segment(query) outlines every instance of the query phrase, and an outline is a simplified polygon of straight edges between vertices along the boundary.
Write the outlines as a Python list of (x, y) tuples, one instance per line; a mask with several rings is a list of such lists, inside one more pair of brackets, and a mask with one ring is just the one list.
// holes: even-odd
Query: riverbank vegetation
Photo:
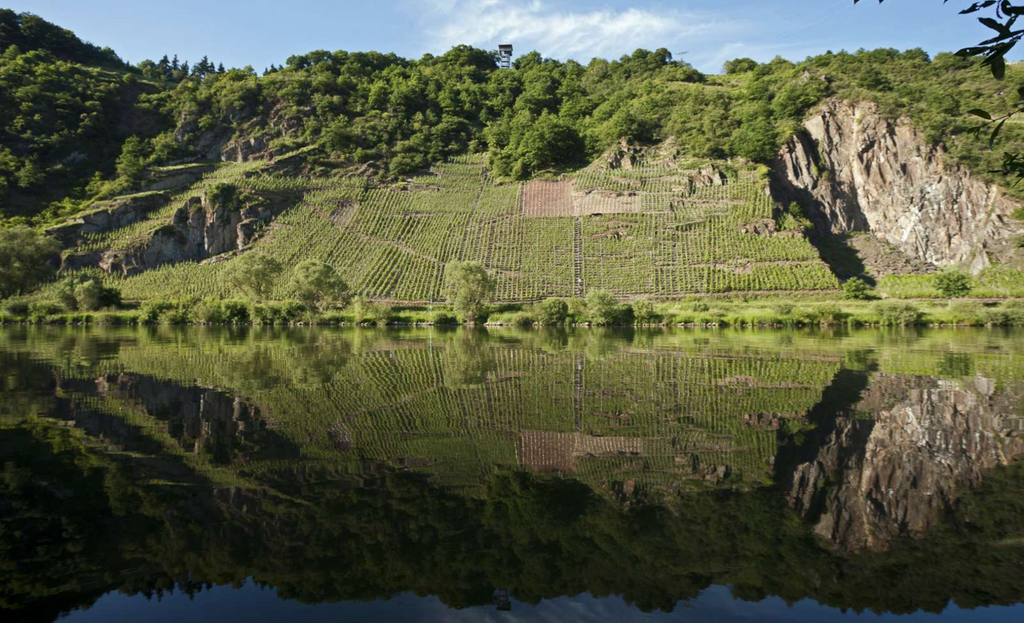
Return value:
[(454, 305), (395, 305), (356, 297), (348, 306), (320, 309), (297, 300), (259, 301), (242, 299), (192, 298), (150, 300), (137, 307), (72, 310), (55, 301), (15, 302), (0, 306), (0, 323), (150, 325), (154, 324), (243, 325), (357, 325), (364, 326), (485, 324), (489, 326), (677, 326), (714, 328), (737, 327), (897, 326), (1024, 326), (1024, 298), (987, 302), (965, 299), (951, 301), (917, 300), (837, 301), (819, 297), (742, 299), (738, 298), (696, 298), (660, 303), (645, 298), (622, 302), (606, 291), (593, 291), (587, 298), (549, 299), (534, 304), (497, 304), (477, 308), (472, 317), (460, 313)]

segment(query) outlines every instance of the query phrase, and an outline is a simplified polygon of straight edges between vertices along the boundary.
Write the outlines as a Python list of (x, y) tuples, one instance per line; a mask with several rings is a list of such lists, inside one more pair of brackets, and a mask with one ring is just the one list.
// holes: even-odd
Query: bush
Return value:
[(530, 314), (526, 312), (517, 312), (511, 317), (511, 322), (514, 326), (523, 328), (532, 327), (535, 323), (535, 318)]
[(915, 305), (906, 302), (892, 301), (887, 300), (876, 303), (873, 308), (883, 326), (909, 326), (918, 322), (921, 316), (921, 312)]
[(539, 322), (544, 325), (560, 325), (564, 323), (569, 313), (569, 306), (567, 302), (558, 298), (548, 298), (536, 306), (536, 311)]
[(175, 307), (175, 304), (169, 301), (160, 299), (151, 299), (143, 302), (140, 308), (142, 323), (154, 323), (158, 321), (161, 315)]
[(845, 319), (845, 315), (839, 306), (831, 303), (825, 303), (817, 306), (815, 309), (820, 324), (828, 325), (839, 324)]
[(963, 297), (970, 293), (973, 283), (971, 277), (965, 273), (955, 270), (945, 270), (938, 273), (934, 276), (934, 287), (941, 293), (944, 298), (950, 299)]
[(588, 320), (592, 323), (598, 325), (605, 325), (612, 324), (619, 320), (620, 316), (619, 301), (609, 292), (601, 290), (593, 290), (586, 296), (586, 307)]
[(279, 303), (254, 304), (249, 307), (249, 318), (252, 323), (260, 325), (290, 324), (299, 321), (306, 311), (306, 307), (299, 301), (287, 300)]
[(868, 300), (872, 298), (871, 287), (864, 281), (858, 277), (852, 277), (842, 284), (843, 298), (849, 300)]
[(697, 302), (699, 303), (694, 303), (692, 308), (694, 312), (699, 313), (706, 313), (710, 311), (710, 305), (704, 302)]
[(792, 315), (795, 309), (795, 305), (790, 302), (779, 302), (772, 305), (772, 310), (777, 314), (781, 316), (788, 316)]
[(27, 311), (29, 315), (37, 317), (43, 317), (57, 314), (65, 312), (66, 308), (60, 302), (47, 300), (37, 301), (29, 303)]
[(194, 310), (194, 316), (197, 321), (206, 324), (221, 324), (225, 322), (224, 315), (220, 300), (212, 297), (203, 300)]
[(245, 301), (233, 299), (222, 301), (221, 305), (223, 317), (223, 322), (229, 324), (243, 324), (249, 322), (250, 318), (249, 313), (249, 307)]
[(458, 325), (458, 320), (454, 313), (442, 310), (432, 312), (431, 317), (431, 321), (436, 325)]
[(364, 324), (385, 325), (392, 319), (393, 311), (391, 307), (384, 303), (374, 302), (362, 297), (357, 297), (352, 304), (352, 310), (356, 324)]
[(951, 304), (949, 310), (949, 316), (951, 321), (956, 324), (986, 324), (986, 309), (982, 303), (975, 301), (956, 301)]
[(4, 301), (0, 306), (0, 310), (8, 314), (15, 316), (26, 316), (29, 312), (29, 302), (20, 298), (11, 298)]
[(568, 305), (568, 319), (571, 319), (573, 323), (580, 323), (586, 321), (587, 315), (586, 302), (584, 299), (577, 297), (569, 298)]
[(656, 318), (655, 307), (653, 302), (648, 299), (643, 298), (637, 299), (632, 302), (632, 309), (634, 318), (637, 322), (644, 323), (650, 322)]

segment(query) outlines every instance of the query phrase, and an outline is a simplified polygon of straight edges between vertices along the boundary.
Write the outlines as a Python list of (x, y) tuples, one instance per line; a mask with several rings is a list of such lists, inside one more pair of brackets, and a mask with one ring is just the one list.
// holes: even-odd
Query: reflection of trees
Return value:
[[(815, 599), (834, 606), (905, 612), (920, 608), (941, 609), (951, 596), (964, 606), (1021, 600), (1024, 468), (1003, 467), (950, 497), (919, 540), (897, 539), (885, 553), (840, 552), (818, 540), (811, 527), (843, 480), (824, 476), (814, 513), (797, 515), (780, 489), (751, 484), (736, 491), (687, 488), (671, 478), (684, 471), (669, 454), (662, 479), (639, 495), (608, 495), (627, 457), (614, 456), (607, 471), (568, 480), (512, 472), (522, 447), (492, 420), (475, 416), (507, 411), (526, 430), (571, 434), (580, 361), (595, 399), (586, 413), (652, 404), (650, 422), (680, 412), (685, 397), (689, 415), (715, 411), (717, 422), (762, 435), (768, 448), (756, 463), (763, 468), (769, 460), (780, 483), (803, 465), (828, 462), (831, 447), (846, 469), (871, 463), (858, 431), (882, 430), (883, 411), (911, 408), (910, 389), (947, 392), (942, 407), (968, 404), (962, 365), (931, 348), (907, 349), (907, 336), (882, 334), (821, 345), (794, 331), (782, 345), (775, 334), (748, 332), (437, 330), (432, 331), (188, 330), (160, 327), (149, 331), (61, 331), (59, 340), (0, 334), (3, 397), (0, 407), (0, 607), (16, 611), (14, 619), (52, 619), (61, 609), (88, 603), (106, 589), (155, 595), (172, 587), (190, 592), (251, 577), (308, 602), (382, 598), (405, 591), (436, 595), (452, 606), (490, 603), (494, 586), (509, 587), (516, 598), (528, 601), (579, 593), (618, 594), (644, 608), (669, 609), (713, 583), (730, 584), (740, 598)], [(367, 452), (367, 431), (378, 431), (392, 457), (425, 459), (423, 474), (438, 476), (461, 458), (460, 434), (471, 427), (477, 453), (467, 459), (476, 480), (473, 494), (463, 496), (416, 475), (395, 473), (389, 462)], [(1019, 398), (1000, 384), (1021, 374), (1004, 354), (997, 358), (980, 349), (965, 353), (975, 385), (986, 370), (994, 375), (982, 406), (998, 414), (1019, 408)], [(77, 400), (95, 428), (64, 429), (37, 418)], [(155, 434), (140, 440), (137, 421), (117, 416), (134, 408), (189, 452)], [(775, 429), (742, 416), (766, 412), (790, 413)], [(713, 369), (700, 379), (700, 393), (690, 392), (700, 369), (677, 365), (696, 361)], [(120, 450), (113, 456), (84, 437), (93, 431)], [(621, 434), (618, 421), (602, 422), (599, 440)], [(429, 425), (446, 418), (457, 424), (433, 436)], [(448, 389), (459, 389), (460, 400), (430, 401)], [(631, 430), (646, 443), (657, 436), (652, 428)], [(189, 433), (189, 405), (204, 425)], [(649, 457), (628, 457), (639, 474)], [(101, 410), (90, 391), (114, 406)], [(927, 380), (947, 372), (956, 382)], [(807, 420), (793, 417), (817, 403)], [(656, 376), (649, 364), (664, 355)], [(848, 495), (840, 502), (872, 504)], [(328, 439), (335, 426), (344, 443)], [(363, 390), (377, 401), (357, 401)], [(897, 475), (913, 481), (912, 468)]]
[[(506, 473), (489, 479), (485, 499), (463, 497), (432, 486), (416, 477), (382, 473), (364, 484), (301, 472), (293, 480), (277, 479), (277, 491), (254, 489), (215, 490), (138, 484), (120, 464), (69, 440), (71, 433), (55, 427), (31, 426), (0, 431), (4, 447), (29, 457), (3, 471), (0, 511), (0, 605), (21, 619), (51, 620), (60, 609), (90, 603), (100, 592), (115, 589), (152, 594), (174, 587), (195, 592), (206, 584), (233, 584), (249, 577), (278, 589), (282, 596), (309, 602), (385, 598), (401, 591), (436, 595), (454, 607), (490, 603), (493, 586), (509, 586), (515, 598), (529, 602), (586, 592), (599, 596), (618, 594), (643, 609), (670, 609), (713, 583), (732, 584), (735, 595), (750, 600), (776, 594), (788, 600), (811, 598), (836, 607), (898, 611), (944, 608), (950, 596), (966, 606), (1020, 601), (1024, 571), (1015, 562), (1023, 551), (1016, 539), (1024, 530), (1024, 468), (1004, 468), (953, 507), (952, 515), (923, 540), (907, 542), (887, 553), (843, 558), (822, 549), (802, 522), (795, 521), (783, 498), (772, 491), (684, 493), (662, 506), (640, 506), (627, 510), (577, 482)], [(972, 574), (961, 573), (965, 555), (970, 559)]]
[(496, 369), (496, 363), (493, 355), (490, 351), (491, 346), (487, 330), (482, 327), (473, 329), (443, 334), (444, 353), (442, 359), (445, 386), (453, 390), (486, 383), (489, 374)]

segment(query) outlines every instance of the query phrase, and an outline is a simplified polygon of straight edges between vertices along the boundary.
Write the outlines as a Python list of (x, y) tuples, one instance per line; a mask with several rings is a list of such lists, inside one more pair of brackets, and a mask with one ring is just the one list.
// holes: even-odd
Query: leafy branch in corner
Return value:
[[(1024, 29), (1014, 29), (1017, 19), (1024, 14), (1024, 4), (1007, 0), (983, 0), (972, 4), (959, 12), (961, 15), (972, 14), (989, 9), (993, 9), (995, 17), (979, 17), (978, 22), (995, 32), (995, 36), (980, 42), (977, 45), (960, 49), (955, 55), (962, 57), (984, 57), (982, 65), (987, 65), (996, 79), (1003, 80), (1006, 72), (1006, 55), (1024, 38)], [(1011, 111), (1001, 116), (995, 116), (983, 109), (973, 109), (967, 112), (986, 121), (986, 125), (980, 126), (974, 130), (974, 135), (979, 136), (986, 127), (993, 127), (989, 139), (989, 149), (993, 146), (1007, 121), (1014, 116), (1024, 113), (1024, 85), (1017, 90), (1020, 98)], [(1001, 170), (996, 172), (1017, 178), (1017, 184), (1024, 178), (1024, 154), (1017, 152), (1004, 153)], [(853, 0), (856, 5), (861, 0)], [(880, 5), (885, 0), (879, 0)], [(943, 0), (944, 5), (949, 0)]]

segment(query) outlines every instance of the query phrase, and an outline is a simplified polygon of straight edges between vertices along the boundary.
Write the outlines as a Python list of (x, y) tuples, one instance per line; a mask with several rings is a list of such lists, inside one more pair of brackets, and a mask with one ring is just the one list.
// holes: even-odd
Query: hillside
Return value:
[[(1019, 188), (996, 172), (1004, 152), (1024, 145), (1021, 127), (1008, 124), (1002, 142), (990, 149), (966, 109), (1006, 110), (1016, 96), (975, 61), (944, 54), (932, 59), (919, 50), (828, 53), (802, 62), (730, 60), (723, 75), (706, 75), (673, 60), (666, 50), (640, 51), (615, 61), (558, 62), (532, 52), (516, 59), (513, 70), (498, 70), (492, 53), (464, 46), (414, 61), (377, 53), (311, 52), (264, 71), (216, 68), (205, 59), (193, 66), (146, 61), (134, 67), (38, 17), (2, 11), (0, 46), (0, 210), (7, 226), (26, 223), (60, 241), (62, 275), (93, 274), (129, 301), (236, 295), (218, 278), (241, 254), (266, 254), (286, 268), (271, 298), (282, 298), (291, 270), (305, 258), (327, 262), (358, 294), (377, 300), (422, 304), (441, 300), (445, 264), (453, 259), (480, 262), (497, 280), (497, 301), (520, 302), (606, 290), (620, 297), (835, 292), (849, 276), (928, 292), (935, 268), (956, 265), (977, 274), (978, 286), (1004, 295), (1023, 291)], [(1010, 65), (1007, 83), (1024, 75), (1024, 67)]]
[[(51, 230), (72, 245), (63, 262), (70, 269), (102, 268), (127, 299), (216, 295), (222, 288), (216, 275), (230, 265), (237, 250), (270, 254), (289, 268), (304, 259), (314, 258), (335, 266), (358, 294), (377, 299), (427, 302), (440, 300), (444, 265), (451, 259), (478, 261), (497, 276), (497, 299), (513, 301), (580, 295), (595, 287), (621, 295), (654, 294), (667, 297), (695, 293), (836, 289), (838, 282), (799, 230), (778, 231), (765, 180), (754, 170), (738, 170), (731, 181), (709, 164), (700, 169), (680, 169), (659, 161), (626, 169), (588, 168), (557, 181), (501, 182), (486, 170), (482, 157), (455, 159), (397, 186), (357, 187), (351, 180), (313, 179), (275, 174), (271, 164), (224, 165), (170, 199), (148, 194), (121, 200), (135, 205), (165, 202), (162, 207), (138, 210), (139, 221), (104, 231)], [(216, 205), (215, 191), (227, 188), (242, 197), (236, 206)], [(242, 219), (261, 210), (262, 218)]]

